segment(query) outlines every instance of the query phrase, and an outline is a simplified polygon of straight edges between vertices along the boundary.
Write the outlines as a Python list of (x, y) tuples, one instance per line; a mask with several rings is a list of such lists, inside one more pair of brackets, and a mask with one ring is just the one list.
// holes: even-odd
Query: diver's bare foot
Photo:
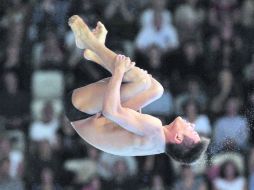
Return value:
[[(92, 32), (95, 37), (101, 44), (105, 44), (106, 36), (108, 31), (107, 30), (103, 24), (99, 21), (97, 24), (96, 28), (92, 30)], [(99, 57), (92, 51), (88, 49), (85, 49), (83, 54), (85, 59), (90, 60), (96, 62), (100, 62)]]
[(68, 23), (72, 30), (74, 34), (76, 43), (76, 46), (81, 49), (90, 48), (91, 48), (91, 44), (93, 41), (94, 37), (92, 33), (86, 24), (78, 15), (73, 15), (75, 16), (70, 17)]
[(95, 29), (93, 29), (93, 33), (96, 38), (100, 43), (105, 44), (106, 36), (108, 32), (104, 25), (99, 21), (98, 21)]

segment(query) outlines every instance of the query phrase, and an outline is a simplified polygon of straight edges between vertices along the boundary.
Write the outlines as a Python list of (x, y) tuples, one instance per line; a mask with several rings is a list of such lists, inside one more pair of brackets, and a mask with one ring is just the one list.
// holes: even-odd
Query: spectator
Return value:
[(133, 177), (129, 175), (129, 170), (128, 166), (124, 160), (122, 159), (120, 159), (116, 161), (113, 167), (113, 177), (109, 184), (109, 189), (119, 189), (124, 190), (135, 189), (137, 188), (137, 184)]
[(241, 96), (241, 89), (238, 84), (237, 81), (236, 82), (232, 73), (229, 69), (223, 69), (223, 71), (222, 69), (217, 77), (217, 83), (219, 84), (214, 84), (216, 88), (215, 89), (213, 85), (212, 84), (210, 90), (209, 88), (211, 98), (210, 107), (210, 111), (216, 116), (217, 116), (223, 113), (223, 108), (225, 104), (225, 103), (229, 96)]
[(68, 120), (65, 115), (61, 115), (60, 124), (60, 126), (57, 132), (58, 139), (57, 142), (58, 146), (57, 148), (58, 154), (62, 155), (60, 156), (63, 162), (69, 159), (71, 159), (83, 157), (85, 156), (85, 152), (83, 142), (81, 142), (80, 138), (73, 128)]
[(0, 158), (0, 189), (3, 190), (22, 190), (24, 189), (23, 182), (16, 178), (12, 178), (9, 174), (9, 170), (10, 164), (9, 159), (6, 157), (2, 157), (4, 158)]
[(248, 94), (247, 100), (247, 104), (245, 112), (250, 130), (251, 133), (249, 134), (251, 135), (250, 139), (253, 145), (254, 141), (254, 89), (251, 89), (249, 93)]
[(194, 40), (189, 40), (182, 44), (181, 45), (177, 50), (169, 54), (165, 55), (165, 63), (161, 66), (163, 67), (162, 69), (167, 72), (167, 75), (171, 75), (171, 77), (175, 80), (171, 83), (176, 83), (176, 85), (181, 87), (182, 85), (177, 84), (179, 81), (184, 80), (188, 81), (188, 78), (192, 76), (200, 78), (202, 80), (206, 81), (207, 76), (206, 65), (204, 57), (203, 53), (202, 55), (202, 50), (199, 42)]
[(59, 184), (55, 182), (53, 170), (50, 168), (45, 167), (45, 168), (42, 169), (40, 177), (41, 178), (41, 182), (38, 184), (33, 185), (32, 189), (30, 190), (63, 190), (63, 189)]
[(167, 188), (164, 182), (162, 177), (159, 175), (155, 175), (152, 177), (152, 181), (151, 188), (149, 189), (154, 190), (166, 190)]
[(21, 51), (17, 43), (7, 46), (6, 51), (6, 55), (4, 64), (4, 68), (7, 69), (19, 68), (21, 64), (20, 55)]
[(91, 179), (89, 184), (83, 188), (81, 189), (84, 190), (101, 190), (104, 188), (102, 187), (106, 188), (105, 187), (104, 185), (103, 187), (102, 180), (97, 176), (96, 176)]
[(178, 39), (178, 35), (176, 30), (172, 23), (171, 13), (166, 9), (166, 1), (164, 0), (153, 0), (152, 3), (152, 7), (153, 8), (144, 10), (141, 16), (141, 27), (139, 32), (138, 33), (135, 41), (137, 49), (142, 52), (146, 52), (147, 48), (154, 45), (158, 46), (162, 52), (164, 52), (175, 49), (177, 48), (179, 44)]
[(239, 150), (245, 151), (248, 146), (249, 130), (247, 124), (246, 118), (240, 115), (239, 116), (240, 103), (240, 99), (236, 97), (232, 97), (227, 100), (225, 108), (225, 114), (217, 120), (214, 127), (213, 146), (212, 150), (216, 152), (224, 150)]
[(180, 174), (180, 178), (176, 183), (174, 187), (174, 190), (207, 190), (208, 188), (206, 182), (201, 178), (197, 178), (193, 172), (191, 168), (191, 166), (186, 165), (182, 165), (181, 168)]
[(132, 176), (136, 175), (137, 171), (137, 163), (134, 157), (121, 157), (114, 155), (109, 154), (104, 152), (102, 152), (99, 158), (99, 169), (98, 167), (99, 174), (103, 179), (107, 181), (111, 180), (114, 176), (113, 172), (115, 165), (118, 160), (123, 160), (124, 164), (127, 166), (128, 170), (126, 170), (128, 176)]
[(181, 42), (184, 42), (194, 38), (194, 39), (198, 39), (200, 36), (199, 31), (200, 33), (200, 26), (202, 23), (204, 19), (204, 10), (200, 7), (198, 5), (198, 0), (186, 0), (185, 3), (178, 6), (177, 7), (174, 14), (175, 22), (179, 32), (179, 38)]
[(34, 121), (31, 125), (29, 133), (30, 139), (34, 141), (38, 141), (45, 140), (49, 141), (51, 145), (57, 144), (56, 143), (56, 139), (57, 141), (56, 134), (56, 133), (59, 127), (59, 123), (58, 119), (54, 117), (54, 111), (51, 102), (47, 102), (43, 105), (45, 106), (42, 108), (41, 116), (41, 120), (39, 121)]
[(240, 174), (238, 169), (234, 162), (229, 160), (226, 160), (220, 167), (220, 174), (213, 182), (213, 190), (227, 189), (234, 190), (243, 190), (247, 188), (246, 179)]
[(1, 153), (0, 157), (7, 157), (9, 160), (9, 173), (10, 177), (19, 178), (23, 177), (23, 176), (24, 156), (22, 151), (13, 149), (12, 144), (10, 139), (8, 138), (7, 133), (3, 133), (1, 137), (0, 144), (0, 153)]
[(64, 31), (65, 19), (67, 15), (67, 13), (69, 9), (69, 2), (65, 0), (43, 0), (43, 1), (35, 3), (34, 8), (32, 14), (32, 22), (29, 30), (33, 35), (31, 36), (31, 40), (36, 41), (41, 41), (44, 37), (45, 39), (45, 34), (47, 34), (47, 30), (52, 30), (58, 33), (58, 36), (62, 36), (62, 34)]
[(4, 84), (2, 93), (1, 91), (0, 94), (0, 103), (1, 107), (0, 112), (0, 116), (4, 121), (6, 125), (5, 127), (8, 129), (15, 129), (24, 130), (24, 125), (28, 121), (30, 112), (29, 111), (30, 106), (29, 108), (30, 101), (29, 94), (24, 91), (21, 91), (19, 87), (19, 80), (16, 73), (12, 71), (7, 71), (4, 73), (3, 80), (3, 84)]
[(186, 89), (180, 94), (177, 95), (175, 99), (175, 113), (178, 114), (182, 115), (184, 114), (184, 110), (182, 109), (185, 102), (189, 101), (187, 100), (195, 101), (198, 103), (201, 112), (205, 110), (207, 101), (207, 96), (201, 82), (200, 82), (198, 78), (192, 77), (191, 77), (187, 80)]
[(177, 55), (180, 57), (177, 57), (178, 62), (175, 64), (178, 64), (178, 67), (177, 67), (180, 73), (181, 78), (186, 78), (186, 76), (192, 76), (192, 75), (196, 76), (200, 76), (201, 79), (203, 79), (205, 74), (205, 65), (204, 58), (202, 55), (202, 53), (198, 41), (190, 40), (189, 40), (182, 45), (182, 49), (180, 50), (180, 54)]
[[(135, 17), (137, 15), (134, 2), (130, 1), (122, 0), (110, 0), (106, 5), (106, 6), (104, 10), (104, 17), (105, 23), (104, 23), (107, 27), (109, 32), (108, 36), (108, 40), (109, 46), (115, 49), (121, 50), (125, 50), (126, 43), (132, 41), (135, 36), (137, 28), (136, 26)], [(125, 30), (121, 30), (121, 28), (125, 28)]]
[(150, 72), (153, 76), (157, 76), (162, 78), (164, 77), (160, 75), (165, 73), (162, 73), (162, 53), (159, 47), (155, 45), (151, 45), (148, 49), (147, 47), (147, 53), (145, 54), (141, 54), (140, 52), (136, 52), (135, 58), (137, 59), (137, 64), (138, 64), (144, 69)]
[(142, 162), (143, 164), (139, 170), (138, 176), (140, 189), (147, 189), (149, 187), (150, 183), (152, 180), (152, 176), (154, 171), (154, 167), (155, 157), (153, 156), (148, 156), (143, 158), (145, 159)]
[[(252, 33), (253, 35), (254, 28), (253, 19), (254, 9), (254, 5), (253, 1), (249, 0), (244, 0), (242, 4), (241, 11), (241, 24), (243, 28), (242, 27), (241, 33), (244, 38), (244, 41), (247, 46), (250, 47), (252, 46), (253, 42), (254, 39)], [(250, 53), (253, 53), (249, 51), (247, 51)], [(249, 50), (253, 50), (252, 48)]]
[(254, 20), (253, 21), (254, 11), (254, 5), (253, 1), (249, 0), (245, 0), (243, 1), (242, 10), (242, 18), (241, 18), (244, 25), (247, 26), (253, 26)]
[(100, 154), (99, 150), (87, 144), (87, 156), (85, 156), (82, 158), (67, 160), (64, 164), (65, 165), (65, 169), (74, 173), (75, 176), (72, 182), (76, 187), (81, 189), (86, 187), (86, 184), (90, 182), (90, 178), (91, 179), (99, 174), (99, 167), (101, 163), (98, 161)]
[(51, 32), (47, 32), (45, 39), (42, 43), (42, 45), (41, 43), (42, 49), (39, 55), (37, 56), (39, 57), (34, 59), (38, 60), (38, 63), (34, 63), (37, 68), (46, 69), (63, 69), (64, 67), (64, 59), (63, 61), (64, 56), (63, 52), (60, 47), (59, 41), (56, 36), (55, 33)]
[[(173, 167), (172, 160), (170, 159), (165, 155), (161, 154), (162, 155), (152, 156), (148, 156), (139, 159), (139, 167), (140, 167), (138, 175), (139, 183), (139, 187), (142, 189), (149, 189), (151, 186), (151, 182), (152, 182), (155, 175), (158, 174), (163, 182), (165, 187), (166, 186), (167, 186), (171, 187), (173, 183), (174, 183), (176, 178), (175, 171)], [(155, 178), (156, 183), (161, 180), (156, 179)]]
[(251, 62), (247, 65), (245, 66), (243, 70), (244, 78), (245, 87), (247, 91), (253, 88), (254, 87), (253, 83), (254, 85), (254, 54), (252, 54), (251, 58)]
[(210, 84), (217, 79), (218, 73), (219, 73), (221, 69), (220, 64), (221, 66), (222, 54), (221, 52), (222, 44), (220, 37), (217, 33), (213, 34), (212, 34), (207, 41), (206, 45), (205, 43), (206, 48), (205, 55), (206, 55), (205, 60), (206, 64), (205, 66), (205, 70), (210, 74), (205, 77), (206, 83), (206, 84)]
[(254, 147), (252, 146), (249, 153), (248, 163), (249, 175), (249, 182), (248, 184), (249, 190), (253, 190), (254, 188)]
[(37, 143), (31, 142), (30, 145), (30, 151), (28, 156), (28, 160), (27, 164), (28, 164), (29, 171), (27, 171), (27, 174), (29, 178), (29, 183), (35, 184), (39, 184), (39, 180), (38, 176), (41, 176), (42, 172), (44, 168), (51, 168), (55, 172), (59, 172), (55, 175), (58, 180), (57, 176), (58, 177), (60, 177), (61, 172), (60, 168), (61, 162), (59, 162), (59, 157), (54, 150), (50, 145), (50, 143), (46, 140), (43, 140), (39, 141), (35, 142)]
[(22, 53), (21, 44), (22, 44), (25, 32), (25, 19), (27, 15), (28, 4), (21, 1), (21, 0), (11, 1), (10, 5), (7, 10), (7, 14), (3, 17), (2, 22), (6, 29), (6, 38), (2, 40), (6, 40), (5, 48), (7, 47), (8, 50), (6, 55), (6, 59), (4, 65), (5, 68), (15, 68), (20, 67), (21, 61), (21, 51)]

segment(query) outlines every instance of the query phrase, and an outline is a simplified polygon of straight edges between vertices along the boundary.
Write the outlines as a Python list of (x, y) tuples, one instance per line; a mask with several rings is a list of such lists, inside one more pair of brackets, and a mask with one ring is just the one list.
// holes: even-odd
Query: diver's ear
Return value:
[(181, 144), (183, 140), (183, 139), (182, 135), (181, 135), (177, 133), (176, 134), (174, 140), (176, 144)]

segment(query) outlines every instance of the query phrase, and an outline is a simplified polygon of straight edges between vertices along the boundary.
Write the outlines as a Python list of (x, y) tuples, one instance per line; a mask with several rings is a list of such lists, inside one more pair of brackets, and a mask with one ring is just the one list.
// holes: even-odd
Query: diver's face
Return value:
[(183, 143), (187, 146), (190, 146), (200, 142), (201, 140), (199, 134), (194, 130), (195, 125), (189, 122), (188, 122), (180, 117), (177, 117), (173, 122), (168, 125), (168, 131), (170, 131), (171, 137), (171, 142), (178, 144)]
[(188, 122), (185, 122), (185, 124), (179, 126), (178, 132), (180, 136), (181, 135), (183, 139), (183, 140), (182, 144), (183, 143), (188, 146), (189, 146), (193, 145), (201, 141), (199, 134), (195, 131), (194, 126), (195, 128), (195, 125)]

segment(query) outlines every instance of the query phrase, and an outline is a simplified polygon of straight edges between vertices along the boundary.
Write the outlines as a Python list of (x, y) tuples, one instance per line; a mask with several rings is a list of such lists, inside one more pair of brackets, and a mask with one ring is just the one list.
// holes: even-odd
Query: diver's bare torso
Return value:
[(105, 152), (110, 153), (115, 155), (126, 156), (139, 156), (146, 155), (159, 154), (164, 152), (165, 144), (165, 138), (163, 128), (159, 119), (149, 116), (156, 121), (154, 122), (158, 122), (158, 126), (162, 126), (160, 128), (151, 134), (142, 136), (133, 133), (126, 130), (114, 123), (102, 116), (99, 117), (95, 115), (89, 118), (82, 120), (76, 121), (71, 123), (74, 128), (81, 137), (90, 144), (99, 149)]

